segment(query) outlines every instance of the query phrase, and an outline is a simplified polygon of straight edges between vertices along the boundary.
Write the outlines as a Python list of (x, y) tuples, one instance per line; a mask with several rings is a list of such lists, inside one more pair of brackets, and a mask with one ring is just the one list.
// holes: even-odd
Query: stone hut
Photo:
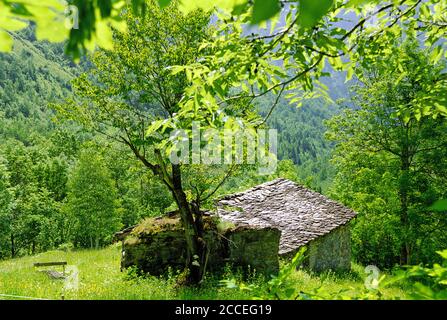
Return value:
[(220, 218), (231, 222), (237, 225), (243, 224), (258, 228), (278, 228), (281, 232), (279, 247), (279, 255), (285, 257), (293, 256), (303, 245), (308, 247), (306, 264), (313, 270), (320, 271), (329, 269), (336, 270), (349, 270), (351, 258), (350, 233), (348, 222), (357, 214), (350, 209), (318, 193), (285, 179), (276, 179), (243, 192), (224, 197), (217, 202), (217, 213)]
[[(303, 246), (308, 246), (306, 265), (315, 271), (330, 270), (350, 270), (351, 253), (349, 221), (355, 216), (355, 212), (320, 194), (285, 179), (276, 179), (243, 192), (221, 198), (216, 204), (216, 211), (205, 215), (205, 237), (209, 250), (207, 270), (218, 271), (228, 264), (246, 269), (256, 269), (258, 273), (275, 274), (279, 268), (278, 256), (291, 257)], [(121, 267), (126, 268), (134, 265), (140, 270), (156, 275), (162, 274), (169, 268), (180, 269), (185, 265), (186, 255), (186, 245), (179, 217), (174, 212), (171, 216), (147, 219), (142, 223), (116, 234), (116, 238), (123, 241)]]
[[(275, 274), (279, 271), (278, 251), (281, 232), (277, 229), (270, 227), (261, 227), (220, 223), (217, 217), (204, 212), (204, 238), (208, 248), (206, 267), (207, 271), (218, 272), (223, 271), (225, 266), (229, 265), (246, 271), (253, 270), (266, 275)], [(148, 218), (138, 225), (129, 228), (115, 234), (115, 240), (122, 240), (121, 270), (134, 266), (139, 270), (152, 275), (164, 275), (168, 269), (181, 270), (185, 267), (187, 253), (185, 235), (178, 215), (174, 212), (169, 216), (153, 218)]]

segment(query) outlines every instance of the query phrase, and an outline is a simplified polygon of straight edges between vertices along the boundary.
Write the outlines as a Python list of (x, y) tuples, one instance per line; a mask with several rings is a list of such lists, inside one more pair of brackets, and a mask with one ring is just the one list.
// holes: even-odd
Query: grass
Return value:
[[(23, 296), (50, 299), (62, 299), (62, 295), (67, 299), (109, 300), (120, 299), (129, 299), (133, 300), (144, 299), (160, 300), (171, 299), (183, 299), (187, 300), (202, 299), (217, 299), (221, 300), (234, 299), (249, 299), (253, 295), (248, 292), (219, 286), (219, 278), (207, 278), (203, 286), (199, 288), (178, 287), (174, 276), (163, 278), (129, 276), (129, 272), (120, 272), (120, 246), (115, 245), (101, 250), (84, 250), (67, 252), (61, 251), (51, 251), (37, 255), (19, 258), (0, 262), (0, 294)], [(344, 274), (328, 273), (318, 275), (302, 270), (298, 270), (292, 274), (290, 280), (295, 287), (302, 291), (309, 292), (320, 287), (324, 289), (326, 293), (335, 294), (341, 290), (350, 290), (354, 292), (364, 289), (363, 279), (365, 275), (361, 266), (354, 264), (352, 272)], [(47, 274), (40, 272), (33, 267), (34, 262), (67, 261), (69, 265), (77, 266), (79, 277), (79, 283), (78, 290), (64, 290), (64, 281), (51, 279)], [(405, 299), (405, 294), (403, 290), (397, 287), (383, 289), (383, 298), (392, 299), (396, 298)], [(254, 277), (248, 283), (254, 283), (260, 291), (265, 289), (265, 283), (264, 279)], [(228, 274), (224, 277), (237, 277), (237, 275)], [(8, 299), (1, 295), (0, 299)]]
[[(329, 297), (339, 299), (339, 294), (343, 291), (342, 295), (351, 297), (356, 296), (360, 293), (364, 293), (367, 292), (365, 285), (365, 279), (370, 274), (366, 274), (363, 266), (353, 263), (351, 271), (346, 273), (337, 273), (329, 271), (321, 274), (317, 274), (301, 269), (295, 272), (290, 279), (291, 282), (303, 292), (314, 292), (319, 288), (324, 293), (323, 298)], [(392, 287), (380, 288), (381, 299), (407, 299), (407, 296), (403, 288), (396, 286), (390, 286)], [(368, 299), (373, 299), (375, 298), (372, 294)]]

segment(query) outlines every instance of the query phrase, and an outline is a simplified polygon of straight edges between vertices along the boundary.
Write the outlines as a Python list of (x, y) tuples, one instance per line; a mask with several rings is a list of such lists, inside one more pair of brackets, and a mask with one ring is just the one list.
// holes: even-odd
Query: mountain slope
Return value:
[(33, 39), (32, 27), (22, 32), (14, 35), (15, 41), (13, 52), (0, 54), (0, 135), (4, 138), (13, 137), (23, 142), (28, 142), (31, 133), (45, 134), (52, 128), (51, 117), (52, 113), (48, 107), (48, 103), (59, 101), (71, 92), (70, 81), (78, 72), (79, 68), (64, 57), (62, 44), (52, 44), (44, 42), (38, 42)]

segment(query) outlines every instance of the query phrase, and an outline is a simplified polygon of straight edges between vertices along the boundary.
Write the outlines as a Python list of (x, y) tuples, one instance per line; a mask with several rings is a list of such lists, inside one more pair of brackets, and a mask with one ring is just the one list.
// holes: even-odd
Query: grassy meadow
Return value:
[[(128, 272), (120, 272), (120, 245), (114, 245), (101, 250), (61, 251), (51, 251), (44, 253), (0, 262), (0, 294), (49, 299), (77, 299), (109, 300), (120, 299), (129, 300), (150, 299), (182, 299), (186, 300), (201, 299), (250, 299), (254, 296), (261, 296), (266, 287), (265, 279), (253, 276), (247, 283), (257, 287), (252, 292), (227, 288), (221, 285), (216, 277), (208, 276), (204, 284), (199, 288), (190, 288), (177, 285), (176, 276), (169, 276), (164, 278), (148, 277), (137, 277)], [(361, 266), (353, 264), (352, 272), (345, 274), (326, 273), (317, 275), (303, 270), (298, 270), (293, 273), (289, 280), (294, 287), (305, 292), (310, 292), (319, 288), (334, 298), (340, 298), (337, 294), (341, 291), (355, 293), (364, 289), (364, 281), (365, 275)], [(78, 290), (64, 290), (64, 280), (52, 279), (46, 274), (33, 267), (34, 262), (49, 262), (51, 261), (67, 261), (69, 265), (73, 265), (78, 268), (79, 280)], [(400, 287), (392, 287), (381, 290), (384, 299), (405, 299), (405, 293)], [(234, 278), (238, 279), (239, 275), (228, 273), (223, 278)], [(50, 269), (60, 270), (60, 267), (50, 267)], [(1, 295), (0, 299), (10, 299)]]

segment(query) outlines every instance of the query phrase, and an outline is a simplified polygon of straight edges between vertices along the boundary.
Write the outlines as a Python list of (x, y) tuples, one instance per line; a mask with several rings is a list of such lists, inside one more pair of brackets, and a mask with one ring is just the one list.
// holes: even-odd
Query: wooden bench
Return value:
[(48, 262), (38, 263), (34, 263), (34, 267), (43, 267), (58, 266), (62, 266), (63, 270), (63, 271), (62, 275), (60, 275), (56, 272), (49, 271), (47, 274), (52, 277), (58, 279), (65, 278), (65, 267), (67, 264), (68, 263), (64, 261), (61, 261), (57, 262)]

